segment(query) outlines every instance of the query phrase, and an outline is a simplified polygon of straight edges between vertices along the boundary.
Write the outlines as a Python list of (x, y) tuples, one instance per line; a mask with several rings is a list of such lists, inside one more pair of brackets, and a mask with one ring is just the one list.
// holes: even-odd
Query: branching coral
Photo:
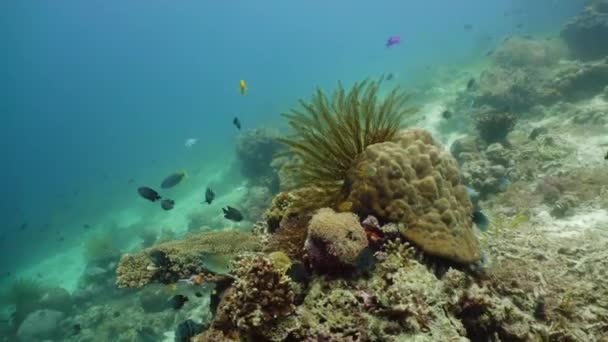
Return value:
[(340, 83), (330, 99), (322, 90), (318, 89), (309, 102), (299, 100), (302, 109), (294, 109), (284, 114), (295, 133), (294, 137), (278, 139), (301, 159), (297, 166), (296, 181), (300, 186), (315, 185), (325, 189), (330, 189), (337, 195), (356, 157), (369, 145), (390, 140), (395, 136), (401, 126), (403, 119), (408, 115), (414, 113), (415, 109), (404, 106), (411, 96), (396, 87), (381, 101), (378, 94), (382, 82), (364, 81), (354, 84), (350, 90), (346, 91)]
[(219, 307), (214, 326), (221, 327), (226, 331), (236, 329), (254, 339), (268, 337), (267, 333), (277, 334), (276, 328), (295, 311), (294, 299), (295, 301), (294, 285), (288, 277), (281, 270), (276, 268), (272, 260), (267, 256), (260, 254), (243, 255), (235, 264), (233, 273), (237, 279), (234, 283), (232, 288), (228, 290)]

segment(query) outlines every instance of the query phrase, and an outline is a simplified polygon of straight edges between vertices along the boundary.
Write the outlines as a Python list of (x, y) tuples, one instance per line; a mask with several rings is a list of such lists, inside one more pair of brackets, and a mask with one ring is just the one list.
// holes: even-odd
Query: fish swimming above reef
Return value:
[(168, 300), (168, 303), (169, 307), (174, 308), (172, 309), (178, 310), (182, 308), (189, 299), (186, 296), (179, 294), (172, 297)]
[(164, 179), (161, 184), (161, 188), (166, 189), (171, 188), (180, 183), (186, 176), (186, 172), (184, 171), (178, 171), (171, 174)]
[(241, 95), (244, 96), (246, 95), (247, 89), (247, 85), (245, 81), (244, 80), (240, 80), (239, 84), (240, 90)]
[(243, 220), (243, 216), (241, 212), (233, 207), (227, 206), (226, 208), (222, 208), (223, 213), (225, 218), (236, 222), (239, 222)]
[(138, 190), (139, 195), (144, 198), (152, 202), (154, 202), (157, 200), (161, 199), (161, 196), (154, 190), (148, 187), (139, 187)]
[(604, 160), (608, 160), (608, 151), (607, 151), (604, 157)]
[(466, 31), (471, 31), (473, 28), (474, 27), (470, 24), (466, 24), (463, 26)]
[(239, 119), (237, 118), (239, 117), (234, 117), (233, 121), (233, 125), (239, 130), (241, 130), (241, 123)]
[(215, 197), (215, 193), (208, 187), (206, 188), (205, 197), (205, 201), (207, 204), (211, 204)]
[(473, 222), (478, 228), (480, 230), (484, 232), (488, 230), (490, 223), (490, 222), (487, 216), (481, 211), (476, 211), (472, 213), (471, 217)]
[(396, 45), (400, 44), (400, 40), (401, 41), (399, 36), (391, 36), (387, 39), (386, 43), (386, 47), (389, 48), (395, 45)]
[(173, 200), (169, 199), (164, 199), (161, 201), (161, 205), (162, 209), (166, 210), (167, 211), (173, 209), (175, 203)]
[(441, 115), (445, 119), (450, 119), (452, 116), (452, 112), (449, 110), (444, 110)]

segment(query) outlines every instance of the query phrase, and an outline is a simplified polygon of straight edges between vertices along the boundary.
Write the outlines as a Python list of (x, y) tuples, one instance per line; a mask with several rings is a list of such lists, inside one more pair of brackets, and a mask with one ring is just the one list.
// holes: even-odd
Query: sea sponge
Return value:
[(461, 178), (456, 162), (440, 144), (434, 140), (429, 132), (421, 129), (410, 129), (402, 132), (394, 142), (386, 142), (368, 146), (358, 159), (356, 165), (349, 173), (346, 190), (348, 194), (345, 201), (352, 203), (352, 210), (363, 217), (370, 214), (385, 222), (403, 223), (407, 227), (401, 231), (404, 236), (430, 254), (450, 259), (457, 262), (466, 263), (474, 262), (480, 259), (480, 251), (472, 226), (471, 214), (473, 208), (465, 187), (461, 183)]
[(308, 225), (308, 234), (305, 246), (314, 268), (329, 266), (348, 265), (355, 266), (359, 255), (368, 245), (368, 241), (364, 230), (359, 221), (358, 217), (352, 213), (337, 213), (333, 210), (329, 208), (322, 208), (315, 213)]
[(252, 233), (227, 230), (209, 232), (192, 235), (183, 240), (170, 241), (162, 243), (146, 249), (136, 254), (123, 256), (118, 266), (117, 272), (118, 276), (117, 283), (119, 287), (140, 287), (154, 280), (166, 283), (171, 283), (208, 270), (205, 261), (211, 262), (222, 259), (231, 259), (239, 253), (247, 251), (260, 251), (262, 246)]

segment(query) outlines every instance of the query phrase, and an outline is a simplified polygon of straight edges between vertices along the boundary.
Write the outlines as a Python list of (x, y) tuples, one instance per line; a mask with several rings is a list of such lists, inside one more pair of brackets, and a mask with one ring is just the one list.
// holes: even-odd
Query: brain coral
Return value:
[(393, 142), (387, 142), (371, 145), (362, 153), (349, 173), (346, 183), (346, 202), (352, 204), (352, 210), (360, 215), (374, 215), (384, 221), (405, 223), (406, 228), (401, 232), (405, 237), (419, 246), (427, 253), (463, 263), (475, 262), (480, 259), (479, 245), (473, 231), (471, 218), (472, 206), (465, 187), (461, 183), (459, 170), (455, 161), (432, 137), (429, 132), (421, 129), (410, 129), (401, 132)]
[(368, 246), (367, 238), (364, 230), (355, 214), (349, 213), (337, 213), (328, 208), (322, 208), (317, 211), (308, 224), (308, 236), (306, 242), (306, 248), (312, 263), (318, 266), (329, 265), (334, 261), (337, 265), (341, 264), (354, 266), (360, 253)]

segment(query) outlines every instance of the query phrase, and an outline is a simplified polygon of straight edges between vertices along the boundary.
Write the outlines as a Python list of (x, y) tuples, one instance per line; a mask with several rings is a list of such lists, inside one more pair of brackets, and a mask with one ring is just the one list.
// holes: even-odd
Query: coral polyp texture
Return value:
[(238, 330), (241, 334), (257, 340), (269, 340), (269, 336), (278, 334), (284, 320), (296, 311), (294, 283), (284, 273), (280, 268), (276, 267), (271, 258), (261, 254), (242, 255), (235, 264), (233, 272), (237, 279), (222, 299), (213, 325), (225, 331)]
[(433, 138), (429, 132), (421, 129), (410, 129), (401, 132), (393, 142), (386, 142), (368, 146), (357, 160), (347, 179), (347, 195), (345, 202), (352, 204), (352, 210), (362, 216), (371, 214), (386, 222), (404, 223), (405, 228), (401, 232), (407, 239), (414, 242), (427, 253), (463, 263), (475, 262), (480, 259), (480, 250), (473, 231), (471, 218), (472, 206), (465, 187), (461, 183), (459, 170), (456, 162), (444, 148)]
[(337, 213), (328, 208), (324, 208), (317, 211), (308, 224), (308, 236), (305, 245), (308, 255), (311, 260), (313, 267), (326, 269), (329, 268), (338, 268), (342, 265), (351, 266), (355, 266), (357, 258), (360, 254), (368, 245), (367, 236), (356, 215), (351, 213)]
[(206, 267), (205, 260), (207, 255), (215, 261), (224, 258), (229, 259), (244, 251), (259, 251), (263, 247), (253, 234), (239, 231), (215, 231), (188, 236), (185, 240), (168, 241), (143, 250), (139, 253), (123, 255), (117, 269), (117, 286), (122, 287), (141, 287), (151, 282), (156, 281), (167, 283), (172, 283), (190, 276), (209, 271)]

